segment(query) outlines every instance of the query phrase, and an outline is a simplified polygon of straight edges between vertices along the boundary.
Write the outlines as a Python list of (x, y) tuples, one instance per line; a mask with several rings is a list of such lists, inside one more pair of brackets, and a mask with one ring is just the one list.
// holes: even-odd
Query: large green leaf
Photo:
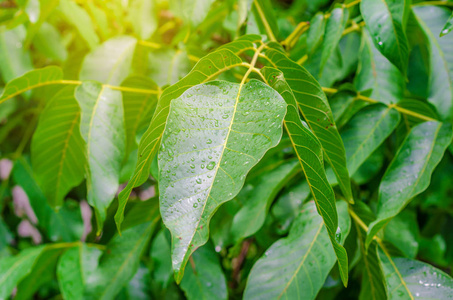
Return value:
[(265, 67), (262, 72), (268, 84), (281, 94), (288, 104), (287, 113), (284, 120), (285, 127), (291, 140), (294, 149), (296, 153), (316, 204), (318, 212), (322, 217), (326, 225), (332, 245), (338, 258), (341, 276), (345, 286), (348, 280), (348, 261), (346, 251), (336, 240), (335, 236), (338, 225), (338, 219), (335, 207), (335, 195), (327, 179), (324, 167), (321, 144), (311, 131), (302, 122), (297, 107), (296, 99), (288, 84), (285, 80), (282, 72), (273, 68)]
[(353, 201), (350, 182), (349, 175), (346, 165), (346, 159), (344, 147), (339, 133), (334, 121), (332, 113), (326, 97), (320, 86), (312, 76), (301, 66), (287, 58), (285, 54), (275, 49), (267, 49), (265, 56), (272, 65), (283, 72), (286, 81), (291, 89), (300, 110), (314, 133), (321, 143), (325, 154), (325, 159), (332, 167), (339, 182), (339, 185), (344, 195), (349, 201)]
[(18, 284), (32, 269), (35, 262), (40, 255), (43, 251), (44, 247), (40, 246), (21, 251), (18, 255), (6, 258), (2, 258), (0, 262), (0, 298), (5, 299), (9, 298), (13, 290)]
[(379, 258), (385, 277), (387, 296), (389, 300), (398, 299), (451, 299), (453, 294), (453, 279), (448, 275), (442, 271), (426, 263), (406, 258), (398, 257), (392, 259), (388, 252), (379, 247), (378, 254)]
[(349, 174), (354, 174), (360, 166), (384, 141), (395, 129), (400, 120), (400, 115), (398, 111), (382, 104), (376, 104), (378, 105), (368, 106), (355, 115), (346, 126), (342, 132), (342, 139), (345, 145)]
[(430, 182), (431, 174), (442, 158), (445, 151), (451, 142), (453, 133), (451, 124), (444, 124), (432, 121), (419, 124), (413, 128), (400, 148), (387, 170), (381, 182), (379, 190), (379, 199), (377, 209), (377, 219), (370, 224), (366, 241), (366, 245), (369, 245), (376, 233), (384, 226), (409, 203), (412, 198), (425, 190), (428, 186)]
[(453, 42), (451, 38), (440, 38), (437, 33), (441, 30), (443, 25), (449, 17), (450, 12), (443, 8), (432, 6), (424, 6), (422, 7), (415, 7), (414, 11), (423, 30), (428, 38), (431, 53), (430, 58), (430, 66), (431, 70), (429, 74), (428, 99), (436, 108), (442, 119), (450, 121), (453, 117)]
[(228, 299), (228, 293), (225, 275), (224, 275), (216, 253), (211, 245), (208, 244), (196, 250), (192, 255), (193, 263), (189, 266), (185, 276), (181, 282), (181, 288), (185, 293), (188, 300), (210, 299)]
[(76, 2), (69, 0), (60, 0), (58, 7), (65, 19), (76, 28), (80, 35), (86, 42), (90, 49), (94, 49), (99, 43), (99, 38), (97, 35), (90, 17), (86, 10), (79, 6)]
[(86, 293), (84, 299), (114, 299), (124, 285), (128, 283), (135, 274), (139, 266), (141, 255), (145, 248), (156, 226), (159, 219), (159, 214), (158, 207), (156, 205), (153, 210), (147, 212), (153, 216), (153, 220), (134, 227), (129, 228), (123, 232), (121, 236), (117, 235), (111, 240), (107, 246), (107, 250), (100, 259), (99, 267), (94, 270), (90, 274), (86, 279)]
[[(329, 246), (330, 239), (322, 218), (316, 212), (316, 204), (312, 201), (304, 205), (301, 212), (295, 220), (290, 230), (288, 237), (280, 239), (269, 248), (253, 267), (248, 278), (246, 289), (244, 293), (244, 299), (314, 299), (321, 288), (326, 278), (336, 261), (335, 251)], [(338, 242), (344, 243), (350, 229), (350, 222), (346, 203), (342, 202), (337, 205), (340, 224), (337, 234)]]
[(267, 213), (272, 202), (275, 198), (277, 194), (287, 183), (293, 177), (300, 171), (300, 167), (297, 161), (291, 160), (276, 167), (260, 176), (250, 192), (250, 196), (244, 200), (244, 204), (239, 211), (235, 214), (231, 228), (231, 232), (237, 241), (238, 240), (245, 238), (254, 234), (259, 230), (264, 223)]
[(33, 138), (31, 146), (32, 164), (34, 172), (42, 190), (48, 201), (51, 206), (58, 208), (63, 204), (63, 199), (70, 189), (80, 184), (84, 177), (84, 170), (86, 161), (85, 154), (85, 144), (80, 133), (80, 109), (77, 102), (74, 97), (74, 86), (68, 86), (59, 91), (49, 102), (44, 110), (41, 114), (39, 123)]
[(410, 0), (395, 1), (391, 0), (363, 0), (361, 3), (361, 13), (363, 17), (370, 34), (374, 37), (373, 42), (382, 54), (386, 57), (405, 75), (407, 70), (409, 47), (407, 38), (405, 32), (406, 24), (410, 10)]
[(172, 103), (158, 158), (159, 172), (160, 207), (163, 221), (172, 233), (172, 248), (173, 266), (177, 282), (181, 281), (188, 258), (194, 250), (205, 243), (208, 238), (209, 221), (219, 205), (233, 198), (241, 190), (247, 173), (262, 157), (267, 150), (277, 145), (280, 140), (282, 132), (281, 128), (286, 109), (286, 104), (279, 94), (266, 85), (256, 80), (252, 80), (246, 84), (238, 84), (221, 81), (215, 81), (193, 87), (176, 99)]
[(11, 98), (27, 91), (31, 89), (40, 87), (45, 85), (52, 84), (56, 84), (60, 82), (63, 77), (63, 73), (60, 67), (53, 66), (43, 68), (30, 71), (21, 76), (10, 81), (6, 85), (0, 98), (0, 104), (5, 101)]
[(123, 107), (121, 93), (101, 85), (100, 83), (88, 81), (76, 88), (75, 96), (81, 108), (81, 134), (86, 143), (86, 152), (88, 164), (87, 173), (87, 182), (88, 202), (96, 208), (99, 230), (106, 216), (106, 210), (117, 192), (119, 184), (119, 178), (125, 147), (125, 135)]
[(98, 266), (98, 259), (102, 253), (98, 248), (89, 247), (81, 243), (75, 247), (69, 248), (65, 252), (60, 258), (57, 267), (57, 275), (60, 289), (64, 299), (75, 299), (73, 300), (83, 299), (85, 288), (86, 280)]
[(108, 40), (94, 50), (85, 57), (81, 69), (79, 77), (82, 80), (95, 80), (104, 83), (114, 85), (120, 85), (123, 80), (128, 76), (131, 69), (132, 60), (137, 40), (135, 38), (128, 36), (119, 36)]
[(366, 30), (363, 30), (360, 50), (358, 67), (356, 76), (354, 80), (354, 84), (357, 90), (364, 93), (371, 89), (370, 97), (386, 104), (396, 103), (403, 98), (405, 86), (405, 80), (401, 73), (389, 60), (380, 53), (372, 42), (372, 38)]
[(168, 115), (171, 101), (179, 96), (190, 87), (211, 80), (224, 71), (238, 66), (242, 65), (242, 60), (236, 55), (228, 49), (222, 49), (214, 52), (206, 56), (200, 60), (189, 74), (180, 81), (165, 90), (159, 100), (152, 120), (140, 143), (138, 151), (138, 161), (133, 175), (127, 185), (119, 195), (119, 205), (118, 210), (115, 216), (115, 221), (119, 229), (122, 222), (125, 207), (129, 196), (133, 188), (144, 183), (148, 177), (151, 164), (158, 150)]

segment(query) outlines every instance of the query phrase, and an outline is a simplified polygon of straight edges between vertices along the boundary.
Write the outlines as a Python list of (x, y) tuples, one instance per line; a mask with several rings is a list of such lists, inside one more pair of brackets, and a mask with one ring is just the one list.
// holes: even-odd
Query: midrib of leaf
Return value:
[(321, 221), (318, 229), (314, 237), (312, 242), (311, 242), (309, 247), (302, 260), (298, 267), (292, 276), (281, 293), (278, 297), (278, 299), (282, 299), (281, 298), (286, 292), (286, 291), (289, 287), (297, 275), (300, 269), (303, 265), (314, 244), (315, 244), (324, 224), (325, 223)]
[[(401, 285), (403, 285), (407, 292), (411, 300), (414, 300), (414, 298), (412, 294), (408, 288), (407, 285), (397, 267), (394, 263), (390, 255), (385, 247), (382, 243), (378, 243), (380, 247), (383, 251), (389, 260), (391, 264), (399, 278), (401, 282)], [(390, 294), (393, 291), (389, 291)]]
[[(385, 5), (389, 14), (391, 17), (392, 28), (395, 35), (396, 42), (398, 46), (398, 49), (399, 59), (402, 64), (403, 65), (404, 65), (404, 61), (402, 59), (402, 54), (400, 51), (401, 47), (398, 35), (396, 31), (395, 24), (394, 20), (393, 19), (392, 14), (388, 5), (386, 1), (385, 0), (381, 0)], [(407, 0), (403, 0), (403, 3), (407, 2), (405, 1)], [(405, 4), (404, 5), (405, 7)]]
[[(221, 169), (220, 163), (223, 158), (224, 152), (228, 143), (229, 138), (236, 115), (237, 108), (242, 88), (253, 69), (256, 63), (260, 52), (264, 47), (266, 45), (262, 44), (259, 48), (255, 50), (255, 53), (251, 61), (250, 66), (246, 73), (245, 73), (243, 78), (239, 86), (233, 110), (233, 116), (229, 126), (227, 134), (219, 158), (220, 158), (219, 162), (216, 167), (216, 170), (213, 176), (213, 178), (217, 177), (218, 170)], [(213, 185), (214, 187), (215, 180), (212, 180), (211, 185), (207, 194), (212, 200), (217, 201), (211, 196), (211, 192)], [(203, 213), (208, 202), (209, 201), (205, 201), (201, 210)], [(194, 230), (190, 240), (191, 241), (193, 240), (195, 235), (198, 231)], [(202, 218), (200, 217), (196, 224), (195, 229), (199, 227), (199, 224)], [(176, 282), (181, 281), (182, 278), (178, 278)], [(231, 177), (229, 174), (224, 171), (227, 175)], [(186, 252), (185, 257), (188, 252)], [(161, 135), (162, 137), (163, 131)]]
[(360, 250), (362, 254), (365, 266), (367, 276), (370, 284), (371, 292), (371, 296), (376, 300), (376, 288), (374, 284), (373, 278), (372, 276), (369, 262), (367, 258), (367, 254), (364, 247), (363, 242), (362, 233), (360, 228), (356, 221), (355, 224), (359, 240), (360, 246)]
[(23, 261), (27, 259), (35, 253), (33, 252), (32, 252), (26, 256), (23, 257), (14, 263), (7, 271), (4, 275), (2, 279), (0, 281), (0, 286), (2, 286), (5, 281), (10, 275), (14, 270), (15, 272), (15, 267)]

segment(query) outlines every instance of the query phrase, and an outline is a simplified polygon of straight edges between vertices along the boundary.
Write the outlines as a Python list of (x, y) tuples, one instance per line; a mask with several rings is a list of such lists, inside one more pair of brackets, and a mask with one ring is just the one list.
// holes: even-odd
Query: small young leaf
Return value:
[(191, 254), (198, 247), (206, 243), (208, 237), (209, 221), (220, 204), (233, 198), (241, 190), (247, 173), (262, 157), (268, 149), (276, 146), (280, 140), (282, 132), (281, 126), (286, 110), (286, 104), (279, 94), (266, 85), (256, 80), (252, 80), (245, 84), (237, 84), (221, 81), (215, 81), (193, 87), (176, 99), (172, 103), (158, 158), (159, 172), (160, 207), (163, 221), (172, 233), (172, 255), (176, 281), (180, 282), (184, 273), (184, 268)]
[(366, 240), (366, 245), (368, 246), (378, 231), (384, 226), (409, 203), (412, 198), (422, 192), (428, 187), (432, 173), (442, 158), (446, 149), (451, 142), (453, 133), (451, 124), (444, 124), (432, 121), (420, 124), (414, 127), (409, 134), (388, 168), (381, 182), (379, 190), (379, 199), (377, 209), (377, 219), (370, 224)]

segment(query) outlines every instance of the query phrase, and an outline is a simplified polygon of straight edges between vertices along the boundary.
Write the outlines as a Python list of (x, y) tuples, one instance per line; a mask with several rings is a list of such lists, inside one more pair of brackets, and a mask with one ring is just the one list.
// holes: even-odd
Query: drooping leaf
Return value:
[[(316, 204), (312, 201), (304, 205), (291, 228), (288, 237), (280, 239), (269, 248), (253, 267), (248, 278), (246, 289), (244, 293), (244, 299), (314, 299), (321, 288), (326, 278), (336, 261), (335, 251), (330, 246), (330, 239), (323, 221), (316, 211)], [(337, 203), (340, 227), (337, 233), (338, 243), (344, 243), (350, 229), (350, 221), (347, 210), (346, 202)]]
[(362, 30), (362, 43), (360, 49), (359, 59), (357, 73), (354, 82), (357, 91), (362, 92), (371, 91), (370, 97), (386, 104), (395, 103), (402, 99), (404, 94), (405, 80), (401, 73), (392, 63), (377, 50), (375, 45), (372, 42), (372, 38), (366, 30)]
[(367, 28), (372, 36), (374, 37), (373, 41), (377, 49), (405, 75), (407, 70), (409, 48), (407, 38), (405, 31), (407, 19), (410, 11), (410, 0), (397, 1), (387, 0), (363, 0), (361, 3), (361, 13), (365, 21)]
[(51, 206), (58, 208), (62, 205), (64, 197), (68, 193), (70, 189), (80, 184), (84, 177), (84, 170), (86, 161), (85, 154), (85, 144), (80, 133), (80, 109), (77, 102), (74, 97), (74, 86), (68, 86), (59, 91), (48, 103), (45, 110), (41, 114), (39, 124), (33, 137), (31, 147), (32, 162), (33, 170), (43, 192)]
[(342, 132), (342, 139), (345, 145), (349, 174), (354, 174), (360, 166), (384, 141), (395, 129), (400, 120), (400, 114), (396, 110), (381, 104), (376, 104), (378, 105), (368, 106), (355, 115), (346, 126)]
[(239, 57), (227, 49), (222, 49), (214, 52), (206, 56), (200, 60), (189, 74), (176, 84), (166, 89), (163, 93), (158, 102), (155, 113), (148, 128), (140, 142), (138, 152), (138, 161), (133, 175), (127, 185), (119, 195), (119, 204), (117, 213), (115, 215), (115, 221), (119, 229), (123, 219), (124, 209), (128, 198), (133, 188), (142, 184), (148, 177), (151, 163), (158, 151), (165, 125), (168, 115), (171, 101), (179, 96), (190, 87), (210, 80), (214, 78), (222, 72), (241, 65), (242, 61)]
[(338, 180), (341, 190), (348, 201), (353, 201), (348, 171), (346, 165), (346, 159), (344, 147), (339, 133), (334, 121), (332, 113), (326, 97), (320, 86), (312, 76), (302, 67), (289, 59), (281, 52), (275, 49), (268, 49), (265, 54), (271, 64), (276, 68), (282, 71), (286, 81), (291, 89), (293, 94), (296, 99), (299, 109), (302, 113), (308, 124), (322, 145), (325, 155), (325, 160), (331, 165)]
[(13, 290), (18, 284), (32, 269), (35, 262), (45, 248), (42, 246), (27, 249), (22, 251), (18, 255), (0, 259), (0, 298), (5, 299), (9, 298)]
[(58, 7), (65, 19), (76, 28), (80, 35), (86, 42), (90, 49), (94, 49), (99, 43), (99, 38), (97, 35), (90, 17), (86, 10), (78, 5), (76, 2), (69, 0), (59, 0), (59, 5)]
[(225, 275), (224, 275), (216, 253), (210, 243), (206, 245), (198, 249), (192, 254), (193, 264), (189, 265), (186, 274), (181, 282), (181, 288), (189, 300), (208, 299), (228, 299), (228, 293)]
[(121, 93), (110, 89), (98, 83), (88, 81), (76, 88), (75, 97), (79, 104), (81, 109), (81, 117), (80, 128), (81, 134), (86, 144), (86, 154), (88, 163), (87, 174), (87, 184), (88, 202), (97, 209), (99, 231), (106, 215), (106, 210), (117, 192), (119, 184), (119, 178), (125, 147), (125, 136), (123, 107)]
[(415, 299), (419, 298), (424, 299), (451, 299), (453, 292), (453, 279), (448, 275), (442, 271), (428, 264), (418, 261), (406, 258), (398, 257), (391, 257), (387, 251), (379, 247), (378, 252), (379, 258), (385, 278), (387, 288), (386, 290), (388, 299)]
[(153, 210), (148, 212), (155, 217), (152, 221), (133, 227), (129, 228), (123, 232), (121, 236), (117, 235), (110, 241), (105, 252), (100, 259), (99, 267), (94, 270), (86, 279), (86, 293), (84, 299), (113, 299), (120, 291), (124, 285), (128, 283), (138, 270), (141, 255), (153, 232), (159, 219), (159, 215), (157, 205)]
[(4, 89), (2, 94), (0, 97), (0, 104), (5, 101), (30, 89), (39, 87), (45, 85), (58, 83), (63, 77), (63, 74), (61, 68), (54, 66), (50, 66), (41, 69), (37, 69), (26, 73), (22, 76), (14, 79), (8, 82)]
[(452, 14), (448, 19), (445, 24), (441, 32), (440, 33), (440, 37), (442, 37), (448, 34), (453, 28), (453, 12)]
[(451, 124), (444, 124), (432, 121), (423, 123), (418, 125), (413, 128), (398, 151), (387, 170), (381, 182), (379, 190), (379, 199), (377, 209), (377, 219), (370, 224), (366, 241), (366, 245), (369, 245), (373, 238), (380, 229), (387, 224), (389, 220), (397, 214), (409, 203), (412, 198), (425, 190), (429, 185), (432, 172), (443, 157), (445, 151), (452, 140), (453, 133)]
[(284, 124), (300, 163), (316, 204), (318, 212), (322, 217), (326, 225), (329, 236), (339, 262), (340, 272), (343, 281), (346, 286), (348, 279), (348, 261), (346, 251), (336, 240), (335, 235), (338, 225), (338, 219), (335, 207), (335, 197), (332, 189), (327, 179), (323, 162), (322, 148), (321, 144), (311, 131), (302, 123), (297, 108), (296, 99), (284, 77), (282, 72), (272, 68), (264, 67), (262, 72), (270, 86), (280, 93), (288, 104), (287, 113), (284, 120)]
[(297, 161), (292, 160), (275, 167), (274, 169), (260, 176), (256, 184), (254, 185), (249, 197), (244, 200), (244, 204), (234, 217), (231, 229), (231, 234), (238, 240), (245, 238), (254, 234), (259, 230), (264, 223), (269, 207), (277, 194), (287, 183), (295, 175), (300, 171), (300, 167)]
[(128, 76), (131, 68), (132, 60), (137, 40), (135, 38), (128, 36), (119, 36), (108, 40), (86, 56), (83, 62), (79, 77), (82, 80), (95, 80), (104, 83), (114, 85), (120, 85), (123, 80)]
[(159, 184), (162, 219), (172, 233), (172, 250), (173, 266), (177, 283), (181, 280), (184, 273), (184, 268), (191, 253), (208, 240), (209, 220), (220, 204), (233, 198), (241, 189), (248, 171), (259, 161), (267, 150), (277, 145), (281, 137), (281, 126), (286, 110), (286, 105), (280, 95), (266, 85), (256, 80), (252, 80), (246, 84), (237, 84), (221, 81), (211, 82), (193, 87), (172, 102), (159, 156)]
[(84, 295), (86, 280), (90, 275), (98, 266), (98, 260), (102, 253), (99, 249), (87, 246), (84, 243), (77, 246), (67, 249), (64, 254), (60, 258), (57, 267), (57, 275), (60, 288), (64, 299), (75, 299), (73, 300), (83, 299)]
[(431, 52), (430, 59), (430, 66), (428, 90), (428, 99), (436, 108), (438, 113), (443, 120), (451, 120), (453, 116), (453, 42), (451, 38), (440, 38), (437, 34), (441, 29), (444, 23), (449, 18), (449, 11), (439, 7), (431, 6), (424, 6), (420, 7), (415, 7), (414, 11), (423, 30), (429, 41), (429, 47)]

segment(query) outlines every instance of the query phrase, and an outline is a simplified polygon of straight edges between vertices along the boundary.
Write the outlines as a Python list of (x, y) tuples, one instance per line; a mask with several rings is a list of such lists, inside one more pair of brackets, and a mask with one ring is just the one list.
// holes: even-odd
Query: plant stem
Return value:
[[(357, 93), (356, 99), (364, 101), (371, 103), (381, 103), (402, 113), (425, 121), (439, 121), (437, 120), (429, 117), (410, 110), (401, 107), (396, 104), (386, 104), (379, 101), (362, 95), (358, 92)], [(325, 93), (333, 94), (339, 91), (337, 90), (339, 89), (330, 88), (326, 88), (324, 87), (322, 88)]]
[(154, 49), (159, 49), (163, 47), (160, 44), (152, 42), (142, 40), (138, 40), (137, 43), (138, 44)]

